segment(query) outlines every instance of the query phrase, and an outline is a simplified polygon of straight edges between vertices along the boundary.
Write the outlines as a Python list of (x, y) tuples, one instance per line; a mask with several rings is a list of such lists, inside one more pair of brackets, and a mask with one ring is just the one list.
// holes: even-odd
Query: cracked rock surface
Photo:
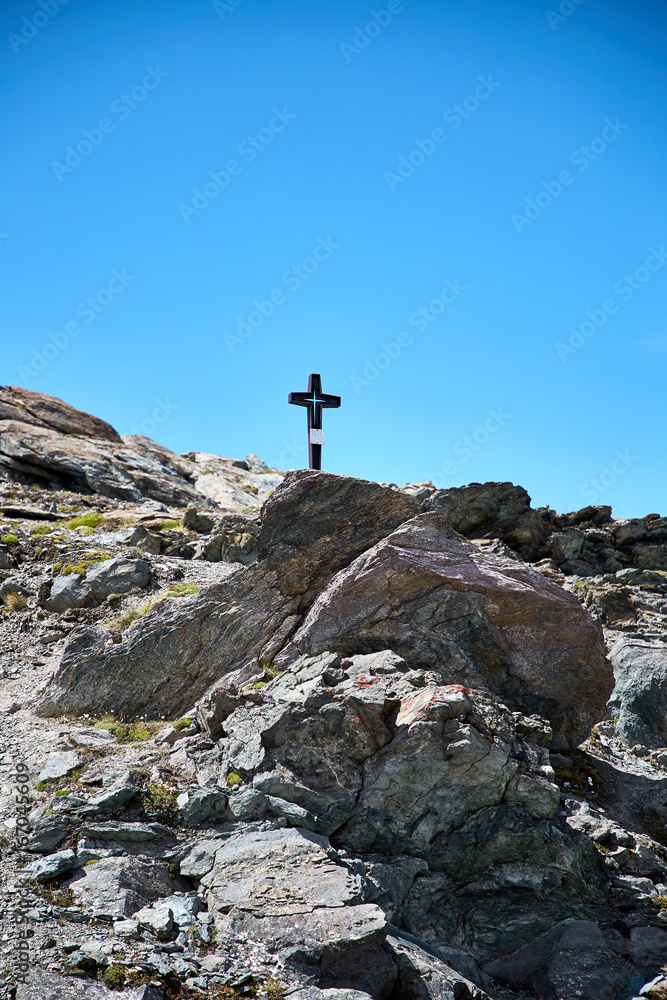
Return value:
[(532, 508), (526, 490), (504, 482), (437, 491), (431, 484), (381, 484), (309, 471), (276, 474), (253, 455), (238, 461), (196, 452), (177, 457), (149, 439), (121, 439), (107, 423), (41, 394), (6, 387), (0, 391), (0, 845), (0, 996), (4, 1000), (242, 998), (313, 1000), (620, 1000), (667, 995), (667, 658), (667, 520), (656, 515), (619, 522), (605, 506), (564, 514)]

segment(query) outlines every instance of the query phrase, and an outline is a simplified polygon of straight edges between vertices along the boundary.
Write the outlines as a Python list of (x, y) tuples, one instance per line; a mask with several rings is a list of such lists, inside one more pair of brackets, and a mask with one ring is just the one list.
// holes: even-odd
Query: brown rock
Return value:
[(410, 666), (437, 667), (446, 682), (489, 689), (528, 712), (536, 712), (549, 718), (555, 729), (577, 744), (589, 734), (591, 726), (604, 715), (605, 702), (613, 687), (613, 674), (607, 661), (601, 629), (575, 597), (524, 565), (492, 555), (486, 555), (452, 531), (444, 515), (424, 514), (404, 524), (334, 577), (315, 603), (282, 659), (296, 653), (313, 655), (328, 649), (347, 654), (391, 648), (406, 659)]

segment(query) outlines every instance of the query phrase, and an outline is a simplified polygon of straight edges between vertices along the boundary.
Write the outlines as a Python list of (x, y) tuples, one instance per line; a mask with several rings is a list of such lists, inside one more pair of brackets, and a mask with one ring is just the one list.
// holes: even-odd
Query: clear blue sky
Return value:
[(308, 372), (321, 372), (324, 391), (343, 396), (343, 407), (326, 414), (325, 469), (397, 483), (432, 479), (441, 485), (504, 479), (525, 485), (536, 503), (569, 510), (591, 502), (612, 503), (617, 517), (667, 511), (665, 448), (667, 235), (665, 110), (667, 106), (667, 8), (661, 0), (564, 0), (560, 5), (539, 0), (335, 0), (107, 0), (103, 1), (5, 0), (0, 17), (0, 68), (4, 101), (0, 191), (1, 381), (49, 393), (109, 420), (122, 434), (143, 430), (177, 452), (195, 449), (242, 457), (250, 450), (280, 468), (305, 465), (305, 412), (286, 403), (287, 392), (305, 389)]

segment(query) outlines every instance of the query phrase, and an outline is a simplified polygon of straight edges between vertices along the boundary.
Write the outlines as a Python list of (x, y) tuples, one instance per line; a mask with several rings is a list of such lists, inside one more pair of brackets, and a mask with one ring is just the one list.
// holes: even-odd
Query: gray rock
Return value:
[(261, 792), (249, 787), (239, 787), (237, 791), (229, 796), (228, 809), (234, 819), (248, 821), (261, 818), (267, 812), (268, 798)]
[(585, 1000), (613, 1000), (635, 972), (633, 967), (610, 949), (598, 925), (592, 921), (576, 920), (565, 920), (544, 935), (514, 954), (483, 966), (487, 973), (517, 986), (534, 988), (539, 998), (558, 997), (581, 997)]
[(187, 801), (181, 808), (184, 825), (189, 826), (197, 826), (210, 821), (215, 822), (221, 820), (227, 803), (227, 795), (225, 791), (217, 786), (197, 788), (189, 791)]
[(25, 874), (39, 882), (48, 882), (77, 866), (77, 856), (73, 850), (68, 849), (29, 863), (24, 870)]
[(162, 901), (158, 904), (152, 904), (134, 912), (134, 918), (140, 925), (142, 929), (149, 929), (160, 941), (167, 941), (172, 937), (175, 925), (173, 911)]
[(357, 990), (329, 988), (330, 989), (320, 989), (316, 987), (310, 986), (289, 993), (290, 1000), (372, 1000), (369, 994)]
[(641, 743), (649, 747), (664, 747), (667, 743), (667, 644), (657, 641), (622, 636), (617, 640), (610, 653), (616, 683), (608, 704), (608, 713), (617, 719), (616, 727), (619, 734), (630, 744)]
[(116, 557), (96, 564), (88, 569), (85, 578), (76, 573), (57, 577), (44, 606), (50, 611), (61, 612), (69, 609), (99, 605), (105, 601), (109, 594), (115, 593), (124, 594), (135, 588), (145, 588), (150, 581), (150, 564), (147, 560)]
[(32, 591), (16, 578), (10, 577), (2, 582), (0, 585), (0, 601), (6, 596), (10, 594), (17, 594), (26, 598), (32, 596)]
[(424, 503), (424, 510), (442, 512), (447, 516), (454, 530), (464, 535), (520, 515), (528, 511), (530, 507), (530, 497), (523, 487), (517, 487), (510, 483), (486, 483), (484, 484), (473, 484), (463, 487), (440, 490)]
[(97, 796), (92, 796), (89, 800), (87, 806), (83, 811), (83, 815), (94, 815), (114, 812), (129, 803), (140, 790), (133, 782), (128, 770), (118, 779)]
[(77, 753), (72, 751), (67, 751), (50, 755), (45, 762), (37, 778), (37, 783), (45, 782), (55, 780), (66, 776), (76, 769), (81, 763), (81, 760)]
[(27, 850), (34, 853), (42, 853), (46, 854), (54, 850), (66, 840), (74, 824), (74, 819), (66, 815), (45, 815), (36, 821), (33, 832), (29, 837), (26, 846)]
[(90, 914), (99, 918), (118, 920), (130, 917), (150, 901), (171, 895), (172, 887), (167, 866), (161, 862), (131, 857), (121, 858), (104, 858), (94, 864), (89, 865), (68, 882), (76, 901)]
[(181, 874), (187, 877), (200, 878), (211, 870), (213, 866), (216, 852), (225, 842), (222, 838), (200, 840), (194, 845), (181, 861), (179, 866)]
[(257, 474), (267, 473), (269, 470), (265, 462), (252, 453), (246, 455), (246, 464), (250, 472)]

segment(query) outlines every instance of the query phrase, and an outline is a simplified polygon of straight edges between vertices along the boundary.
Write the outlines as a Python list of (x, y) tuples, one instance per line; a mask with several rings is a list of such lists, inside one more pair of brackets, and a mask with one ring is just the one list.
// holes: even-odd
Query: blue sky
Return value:
[(440, 486), (507, 479), (526, 487), (536, 503), (568, 511), (592, 502), (611, 503), (617, 517), (667, 511), (664, 407), (667, 357), (666, 63), (667, 9), (660, 0), (563, 0), (560, 4), (531, 0), (378, 0), (375, 5), (357, 0), (109, 0), (103, 3), (5, 0), (0, 17), (0, 70), (4, 100), (0, 196), (2, 382), (50, 393), (108, 420), (122, 433), (144, 432), (178, 452), (196, 449), (242, 458), (249, 450), (281, 468), (305, 465), (305, 412), (287, 405), (287, 392), (305, 390), (309, 372), (321, 372), (324, 391), (343, 396), (342, 409), (325, 413), (324, 467), (331, 471), (398, 483), (431, 479)]

